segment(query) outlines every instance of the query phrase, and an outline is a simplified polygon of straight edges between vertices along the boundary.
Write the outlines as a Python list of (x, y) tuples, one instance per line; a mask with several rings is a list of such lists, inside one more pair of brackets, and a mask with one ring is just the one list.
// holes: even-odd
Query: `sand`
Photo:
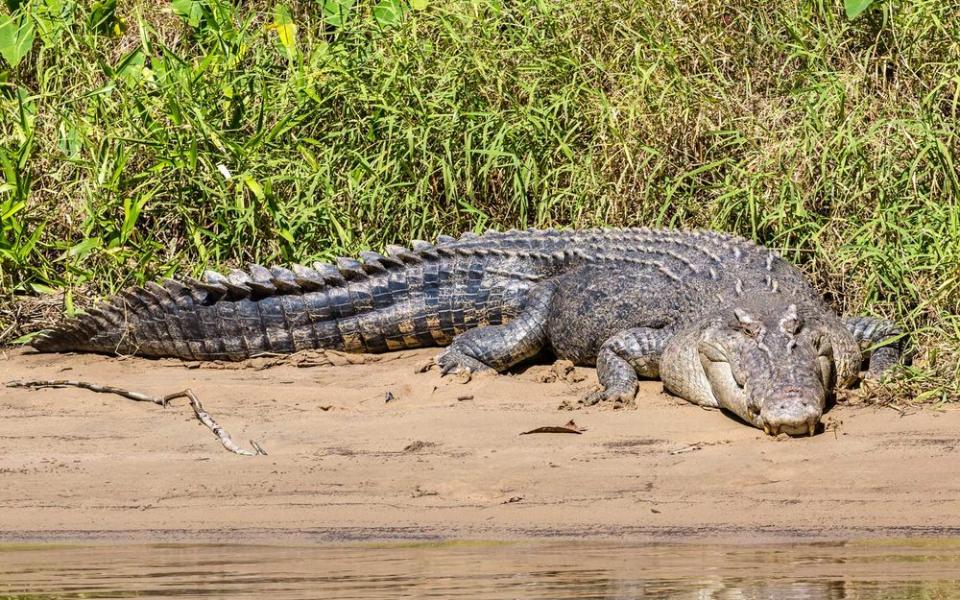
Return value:
[[(435, 349), (370, 357), (319, 353), (225, 365), (82, 355), (44, 355), (9, 348), (0, 353), (0, 381), (43, 378), (80, 379), (161, 395), (189, 387), (197, 393), (211, 414), (245, 447), (252, 437), (266, 449), (269, 456), (243, 457), (227, 452), (180, 399), (167, 408), (73, 388), (32, 390), (0, 388), (0, 540), (199, 540), (413, 538), (750, 538), (957, 535), (960, 530), (960, 411), (926, 409), (903, 414), (890, 408), (837, 405), (826, 415), (826, 431), (809, 438), (769, 437), (721, 412), (705, 410), (663, 393), (660, 382), (643, 382), (636, 409), (557, 410), (596, 386), (595, 371), (536, 364), (507, 375), (464, 379), (414, 371)], [(518, 434), (538, 427), (562, 425), (573, 417), (583, 434)]]

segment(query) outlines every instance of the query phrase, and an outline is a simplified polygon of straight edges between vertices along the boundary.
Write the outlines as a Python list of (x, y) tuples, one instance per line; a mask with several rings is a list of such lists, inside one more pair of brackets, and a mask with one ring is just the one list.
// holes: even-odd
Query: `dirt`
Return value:
[[(663, 393), (659, 382), (643, 382), (636, 408), (560, 410), (597, 385), (594, 371), (563, 365), (535, 365), (509, 375), (442, 379), (437, 371), (416, 372), (435, 349), (370, 357), (317, 353), (223, 365), (81, 355), (42, 355), (11, 349), (0, 351), (0, 381), (47, 378), (84, 380), (159, 395), (191, 387), (222, 426), (244, 447), (253, 438), (270, 454), (246, 458), (228, 453), (180, 399), (167, 408), (74, 388), (29, 390), (0, 387), (0, 540), (137, 539), (396, 538), (651, 537), (834, 537), (960, 533), (960, 411), (925, 409), (906, 414), (887, 408), (838, 405), (828, 412), (826, 431), (808, 438), (769, 437), (719, 411), (705, 410)], [(561, 428), (572, 418), (580, 433), (519, 434), (544, 427)]]

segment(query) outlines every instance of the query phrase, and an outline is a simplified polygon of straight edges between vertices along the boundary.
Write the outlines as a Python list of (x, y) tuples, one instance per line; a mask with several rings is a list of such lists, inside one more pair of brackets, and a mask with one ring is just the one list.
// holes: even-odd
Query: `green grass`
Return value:
[(804, 268), (843, 311), (894, 317), (909, 328), (919, 348), (915, 367), (901, 383), (878, 390), (889, 398), (937, 403), (960, 398), (960, 216), (958, 158), (960, 154), (960, 34), (952, 2), (880, 2), (851, 23), (840, 2), (655, 1), (435, 0), (368, 2), (295, 2), (280, 10), (265, 2), (133, 0), (119, 6), (114, 19), (101, 3), (31, 0), (23, 4), (38, 28), (33, 48), (20, 65), (4, 72), (0, 106), (0, 284), (7, 307), (0, 312), (0, 342), (29, 332), (46, 315), (37, 305), (74, 310), (121, 287), (170, 274), (251, 261), (270, 263), (329, 258), (392, 242), (494, 227), (629, 225), (704, 227), (737, 232), (775, 248)]

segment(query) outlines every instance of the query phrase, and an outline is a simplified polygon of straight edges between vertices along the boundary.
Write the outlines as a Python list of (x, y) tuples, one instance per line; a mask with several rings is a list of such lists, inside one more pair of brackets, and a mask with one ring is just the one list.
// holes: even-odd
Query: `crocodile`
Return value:
[(184, 277), (127, 289), (103, 304), (39, 334), (31, 343), (40, 352), (74, 351), (201, 360), (240, 360), (259, 355), (317, 349), (373, 353), (432, 346), (446, 347), (434, 360), (442, 373), (504, 371), (545, 351), (581, 366), (595, 366), (601, 387), (581, 400), (582, 404), (632, 404), (641, 378), (660, 378), (666, 391), (701, 406), (719, 408), (771, 434), (813, 435), (826, 405), (838, 389), (854, 386), (861, 376), (878, 377), (904, 356), (904, 334), (893, 322), (864, 316), (843, 318), (830, 308), (801, 271), (770, 249), (743, 238), (719, 232), (640, 228), (514, 231), (440, 237), (435, 244), (414, 240), (409, 247), (387, 245), (385, 253), (361, 252), (358, 259), (338, 257), (334, 264), (266, 268), (255, 264), (225, 275), (207, 270), (199, 279)]

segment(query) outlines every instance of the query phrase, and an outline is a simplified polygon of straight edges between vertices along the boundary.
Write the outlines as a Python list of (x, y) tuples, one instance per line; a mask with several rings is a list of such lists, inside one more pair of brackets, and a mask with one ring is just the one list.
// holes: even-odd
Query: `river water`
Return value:
[(831, 599), (960, 599), (960, 540), (934, 539), (926, 540), (862, 540), (849, 542), (733, 544), (576, 542), (441, 542), (296, 545), (266, 544), (12, 544), (0, 545), (0, 600), (67, 598), (258, 598), (283, 599), (319, 598), (352, 599), (414, 598), (527, 599), (626, 599), (643, 598), (748, 600), (753, 599), (812, 600)]

